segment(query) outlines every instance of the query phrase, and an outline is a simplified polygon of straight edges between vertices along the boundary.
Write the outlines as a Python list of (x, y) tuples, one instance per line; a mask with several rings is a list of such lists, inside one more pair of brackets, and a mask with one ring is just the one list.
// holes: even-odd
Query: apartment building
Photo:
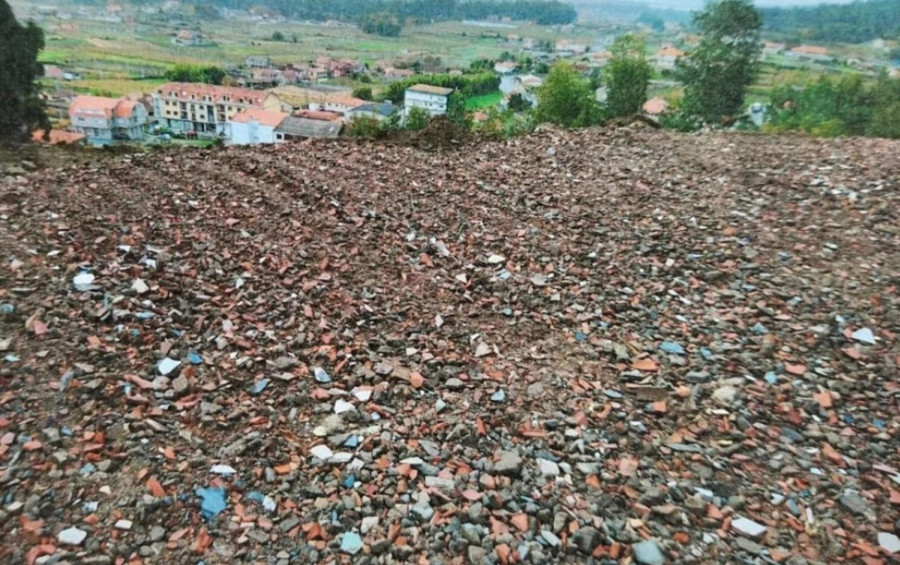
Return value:
[(278, 111), (282, 108), (277, 96), (267, 92), (236, 87), (219, 86), (196, 83), (167, 83), (157, 88), (152, 94), (155, 117), (160, 125), (176, 131), (192, 131), (200, 134), (228, 136), (228, 122), (238, 113), (248, 109), (256, 109)]

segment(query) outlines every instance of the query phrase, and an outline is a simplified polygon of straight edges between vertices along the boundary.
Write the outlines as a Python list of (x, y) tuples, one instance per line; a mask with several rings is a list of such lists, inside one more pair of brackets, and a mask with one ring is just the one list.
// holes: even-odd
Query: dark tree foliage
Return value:
[(522, 112), (530, 110), (532, 107), (532, 103), (524, 96), (520, 93), (516, 92), (511, 95), (508, 103), (508, 107), (511, 111), (518, 112)]
[(420, 75), (391, 83), (379, 96), (384, 100), (389, 100), (394, 103), (399, 103), (403, 101), (406, 89), (416, 84), (425, 84), (453, 89), (464, 97), (477, 96), (494, 92), (499, 89), (500, 79), (492, 71), (484, 73), (454, 76), (447, 74)]
[(396, 16), (388, 13), (372, 13), (363, 17), (360, 22), (360, 26), (363, 32), (374, 35), (379, 35), (385, 37), (399, 37), (402, 27), (400, 22)]
[(655, 31), (660, 32), (665, 29), (665, 22), (659, 15), (653, 12), (647, 11), (641, 13), (637, 20), (637, 23), (644, 24)]
[[(573, 6), (554, 0), (391, 0), (211, 0), (216, 6), (231, 9), (245, 9), (258, 5), (273, 9), (285, 16), (314, 20), (336, 19), (349, 21), (362, 22), (364, 17), (373, 14), (389, 14), (401, 21), (412, 19), (420, 21), (435, 21), (459, 19), (481, 19), (491, 17), (508, 17), (514, 20), (531, 21), (546, 25), (573, 23), (578, 15)], [(193, 0), (196, 4), (209, 3), (210, 0)]]
[(361, 86), (356, 88), (352, 92), (352, 96), (359, 99), (363, 100), (370, 101), (374, 99), (372, 88), (367, 86)]
[(645, 59), (645, 47), (642, 39), (629, 35), (617, 37), (611, 49), (613, 57), (606, 69), (606, 83), (608, 91), (606, 106), (613, 117), (627, 116), (639, 113), (647, 98), (647, 90), (652, 69)]
[(883, 73), (875, 83), (868, 84), (858, 75), (850, 76), (834, 81), (824, 78), (803, 89), (790, 86), (783, 86), (774, 90), (772, 96), (773, 113), (769, 125), (774, 131), (798, 130), (824, 137), (869, 135), (879, 137), (900, 138), (900, 80), (891, 79)]
[(225, 70), (215, 66), (199, 66), (184, 64), (178, 64), (166, 71), (164, 75), (167, 80), (177, 82), (206, 83), (208, 84), (221, 85), (226, 76)]
[(760, 10), (767, 30), (791, 35), (799, 39), (840, 42), (858, 43), (879, 38), (894, 39), (900, 34), (900, 0), (870, 0), (854, 2), (850, 4), (824, 4), (813, 7), (767, 8)]
[(581, 77), (571, 64), (561, 61), (554, 64), (545, 82), (538, 90), (538, 106), (536, 112), (536, 116), (539, 121), (552, 123), (569, 128), (587, 127), (602, 122), (603, 116), (601, 109), (596, 102), (588, 80)]
[(283, 33), (279, 31), (277, 31), (272, 34), (272, 41), (276, 41), (280, 42), (285, 41), (285, 37)]
[(758, 67), (757, 59), (761, 50), (760, 35), (761, 19), (751, 0), (713, 0), (707, 4), (706, 9), (694, 15), (694, 23), (702, 37), (700, 43), (687, 57), (677, 61), (678, 76), (685, 86), (683, 109), (685, 113), (706, 122), (715, 124), (728, 123), (741, 114), (746, 89), (755, 79)]
[(0, 140), (19, 141), (27, 139), (32, 131), (36, 129), (49, 130), (49, 121), (44, 111), (44, 105), (39, 96), (39, 86), (36, 79), (44, 73), (42, 67), (37, 61), (37, 56), (44, 43), (42, 30), (31, 22), (24, 26), (17, 22), (10, 6), (5, 0), (0, 0), (0, 109)]

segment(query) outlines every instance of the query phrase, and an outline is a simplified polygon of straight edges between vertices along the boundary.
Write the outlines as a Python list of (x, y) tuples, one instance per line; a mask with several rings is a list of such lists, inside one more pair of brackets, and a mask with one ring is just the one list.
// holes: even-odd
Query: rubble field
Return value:
[(578, 563), (890, 564), (900, 559), (900, 185), (900, 142), (723, 134), (688, 135), (629, 127), (566, 132), (550, 129), (510, 141), (472, 143), (433, 153), (402, 145), (313, 141), (271, 147), (157, 151), (6, 176), (0, 187), (0, 562), (33, 564)]

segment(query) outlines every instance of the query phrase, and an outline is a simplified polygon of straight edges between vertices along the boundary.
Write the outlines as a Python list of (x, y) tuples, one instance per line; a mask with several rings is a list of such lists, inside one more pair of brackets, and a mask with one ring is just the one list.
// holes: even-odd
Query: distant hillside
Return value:
[(555, 0), (469, 0), (465, 1), (449, 0), (288, 0), (193, 0), (197, 4), (214, 5), (221, 8), (238, 9), (262, 7), (277, 11), (284, 16), (315, 20), (325, 20), (332, 19), (356, 21), (367, 15), (377, 13), (390, 14), (402, 19), (411, 18), (422, 20), (480, 19), (490, 17), (505, 17), (515, 20), (526, 20), (544, 24), (566, 24), (575, 21), (577, 13), (572, 6)]
[(761, 10), (766, 28), (770, 31), (793, 35), (800, 39), (854, 43), (864, 42), (879, 38), (896, 39), (900, 34), (900, 0), (872, 0), (865, 2), (855, 2), (851, 4), (827, 4), (814, 7), (780, 8), (766, 8)]

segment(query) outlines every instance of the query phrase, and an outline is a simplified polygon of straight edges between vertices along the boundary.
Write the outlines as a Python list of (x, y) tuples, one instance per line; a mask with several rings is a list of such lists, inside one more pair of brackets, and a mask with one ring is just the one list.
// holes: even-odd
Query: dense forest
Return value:
[(896, 39), (900, 34), (900, 0), (870, 0), (865, 2), (859, 1), (849, 4), (825, 4), (813, 7), (777, 8), (761, 9), (766, 30), (773, 32), (783, 33), (800, 40), (807, 39), (811, 40), (859, 43), (879, 38)]
[(332, 19), (354, 21), (359, 21), (373, 14), (383, 14), (393, 16), (401, 20), (413, 19), (421, 21), (464, 19), (481, 19), (491, 17), (505, 17), (522, 21), (534, 21), (540, 24), (566, 24), (575, 21), (577, 14), (573, 7), (555, 0), (470, 0), (464, 1), (448, 0), (233, 0), (193, 0), (197, 5), (212, 3), (218, 7), (232, 9), (246, 9), (256, 6), (263, 6), (274, 10), (287, 17), (314, 20), (327, 20)]

